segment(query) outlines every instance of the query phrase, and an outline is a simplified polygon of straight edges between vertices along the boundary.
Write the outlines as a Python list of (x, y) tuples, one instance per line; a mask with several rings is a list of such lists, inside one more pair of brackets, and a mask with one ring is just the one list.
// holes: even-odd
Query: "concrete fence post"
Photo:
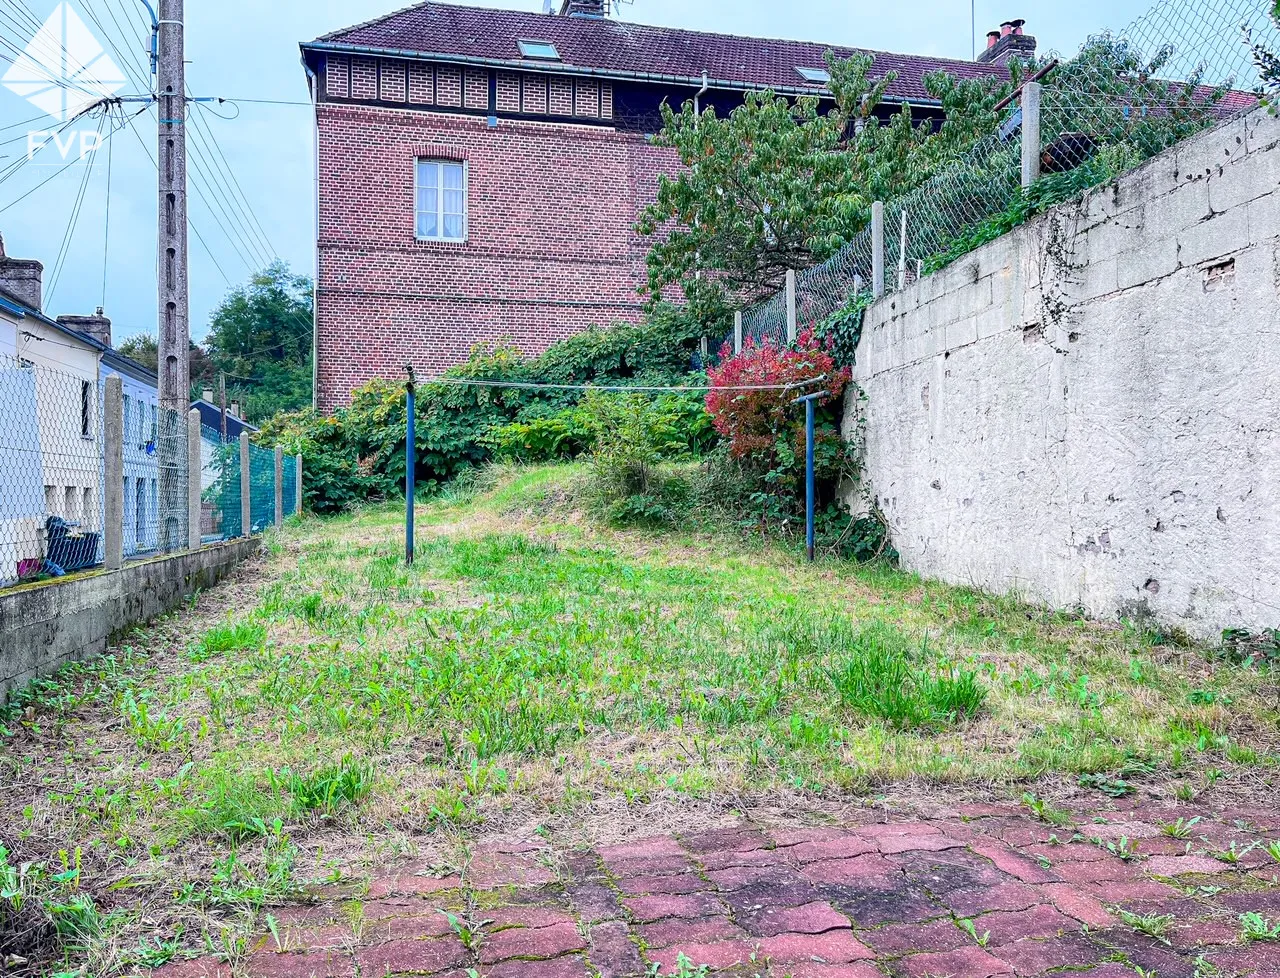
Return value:
[(252, 536), (251, 480), (249, 433), (243, 430), (240, 435), (241, 499), (242, 527), (242, 536), (247, 537)]
[(283, 458), (283, 448), (277, 444), (274, 455), (274, 489), (275, 493), (274, 522), (276, 529), (280, 529), (283, 525)]
[(303, 456), (299, 453), (296, 457), (296, 476), (295, 499), (295, 513), (301, 515), (303, 511)]
[(1023, 189), (1029, 187), (1041, 176), (1041, 84), (1034, 82), (1029, 82), (1023, 86), (1021, 94), (1022, 136), (1022, 169), (1021, 180)]
[(885, 287), (884, 207), (883, 202), (877, 201), (872, 204), (872, 290), (874, 298), (878, 298), (884, 295)]
[(734, 315), (734, 332), (733, 336), (734, 352), (735, 356), (742, 352), (743, 338), (743, 321), (741, 311), (736, 311)]
[(199, 550), (202, 543), (202, 459), (201, 416), (198, 409), (190, 409), (188, 416), (188, 506), (189, 550)]
[(797, 294), (796, 271), (789, 268), (786, 273), (786, 304), (787, 326), (787, 338), (788, 344), (793, 344), (796, 340), (798, 332), (797, 325)]
[(116, 374), (106, 377), (104, 388), (104, 561), (107, 570), (118, 570), (123, 566), (124, 515), (124, 430), (122, 378)]

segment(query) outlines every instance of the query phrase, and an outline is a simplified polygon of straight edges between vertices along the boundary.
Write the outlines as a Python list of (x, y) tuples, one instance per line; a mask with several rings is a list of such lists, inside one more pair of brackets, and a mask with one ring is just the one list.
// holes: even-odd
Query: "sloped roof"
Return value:
[[(323, 36), (303, 48), (336, 50), (345, 47), (505, 64), (532, 69), (572, 71), (697, 83), (705, 70), (713, 86), (819, 92), (824, 86), (807, 82), (796, 72), (798, 67), (823, 67), (827, 49), (844, 58), (859, 52), (874, 56), (873, 76), (880, 77), (894, 70), (898, 76), (886, 95), (893, 100), (930, 101), (921, 77), (940, 70), (962, 78), (1007, 76), (1007, 69), (1000, 65), (848, 48), (814, 42), (746, 37), (636, 24), (610, 19), (569, 17), (432, 2), (425, 2), (358, 26)], [(559, 62), (522, 58), (517, 44), (521, 39), (552, 42), (560, 55)]]

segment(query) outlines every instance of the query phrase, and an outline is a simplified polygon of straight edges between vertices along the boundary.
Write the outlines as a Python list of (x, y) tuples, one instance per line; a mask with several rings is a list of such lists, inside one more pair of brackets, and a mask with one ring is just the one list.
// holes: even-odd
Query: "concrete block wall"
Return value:
[(259, 538), (236, 540), (198, 550), (126, 565), (118, 571), (106, 571), (0, 591), (0, 704), (12, 692), (41, 677), (50, 675), (67, 663), (104, 653), (113, 640), (129, 629), (171, 611), (196, 590), (211, 587), (260, 546)]
[(863, 486), (884, 513), (905, 566), (922, 574), (1100, 616), (1147, 615), (1209, 640), (1228, 627), (1280, 627), (1280, 121), (1259, 110), (1178, 146), (1110, 185), (1060, 207), (868, 309), (854, 377), (864, 391), (865, 478)]

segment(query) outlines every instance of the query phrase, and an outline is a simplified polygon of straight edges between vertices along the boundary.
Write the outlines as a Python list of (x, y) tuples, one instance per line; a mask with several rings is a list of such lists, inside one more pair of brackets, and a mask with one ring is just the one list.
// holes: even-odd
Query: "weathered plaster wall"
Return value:
[(103, 653), (112, 640), (134, 626), (173, 610), (189, 593), (214, 585), (260, 546), (260, 538), (235, 540), (203, 549), (126, 565), (121, 570), (95, 572), (0, 592), (0, 705), (8, 694), (33, 680), (52, 673), (67, 662)]
[(865, 392), (866, 481), (907, 567), (925, 575), (1106, 616), (1146, 612), (1207, 639), (1226, 627), (1280, 626), (1280, 121), (1259, 111), (1179, 146), (1118, 181), (1058, 209), (873, 306), (868, 312), (855, 375)]

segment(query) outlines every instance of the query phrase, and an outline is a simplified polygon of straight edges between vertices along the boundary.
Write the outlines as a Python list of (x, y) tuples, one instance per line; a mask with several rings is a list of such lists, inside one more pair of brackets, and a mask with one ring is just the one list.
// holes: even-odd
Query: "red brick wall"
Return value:
[[(631, 230), (639, 209), (654, 196), (658, 174), (676, 168), (674, 155), (608, 127), (501, 119), (496, 129), (482, 116), (328, 103), (319, 106), (320, 216), (318, 303), (318, 406), (325, 412), (348, 402), (351, 391), (374, 377), (400, 378), (408, 361), (427, 377), (465, 359), (475, 344), (508, 339), (529, 355), (591, 325), (639, 319), (646, 245)], [(466, 159), (468, 168), (468, 238), (458, 244), (415, 240), (414, 162), (420, 157)], [(351, 82), (365, 72), (357, 64)], [(405, 81), (395, 77), (396, 95)]]

